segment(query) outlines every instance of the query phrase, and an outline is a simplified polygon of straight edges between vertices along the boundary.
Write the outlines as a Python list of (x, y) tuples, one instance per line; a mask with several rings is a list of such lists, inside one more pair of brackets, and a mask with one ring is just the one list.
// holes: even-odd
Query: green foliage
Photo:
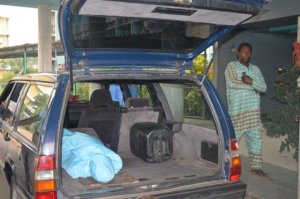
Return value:
[[(1, 94), (3, 90), (8, 81), (18, 74), (22, 74), (23, 72), (23, 58), (14, 58), (10, 59), (0, 59), (0, 92)], [(27, 58), (27, 64), (28, 68), (27, 69), (27, 73), (33, 73), (37, 72), (37, 69), (33, 66), (36, 65), (37, 65), (37, 58), (35, 57), (31, 57)], [(11, 71), (7, 71), (3, 70), (8, 66), (12, 67), (11, 68)]]
[(2, 71), (0, 71), (0, 94), (1, 94), (5, 86), (9, 81), (9, 80), (13, 78), (16, 74), (12, 72)]
[(203, 120), (211, 120), (211, 115), (210, 111), (207, 107), (207, 105), (204, 98), (199, 89), (197, 86), (192, 86), (194, 87), (186, 87), (184, 90), (184, 116), (187, 117), (196, 118), (200, 118)]
[(26, 72), (27, 74), (32, 73), (37, 73), (38, 71), (38, 69), (34, 67), (28, 67)]
[(184, 93), (184, 115), (186, 116), (190, 116), (203, 117), (204, 106), (202, 97), (200, 94), (199, 89), (194, 88), (196, 87), (191, 87), (189, 88), (185, 88)]
[(142, 85), (138, 86), (138, 95), (139, 97), (143, 97), (150, 98), (150, 95), (148, 90), (146, 86), (145, 85)]
[(0, 78), (1, 85), (2, 84), (7, 84), (11, 78), (12, 79), (16, 74), (15, 73), (6, 71), (7, 72), (2, 72), (2, 74)]
[[(0, 68), (4, 68), (6, 66), (11, 66), (12, 70), (15, 74), (20, 74), (18, 73), (23, 72), (23, 58), (12, 58), (8, 59), (0, 59)], [(37, 72), (37, 69), (33, 66), (36, 66), (38, 61), (37, 62), (37, 57), (28, 57), (27, 60), (27, 73), (32, 73)]]
[(285, 72), (281, 74), (279, 79), (275, 81), (275, 91), (276, 99), (280, 102), (285, 104), (288, 103), (288, 96), (291, 94), (295, 93), (295, 92), (297, 89), (297, 78), (299, 77), (300, 73), (300, 72), (297, 68), (293, 67), (292, 68)]
[(77, 95), (78, 96), (78, 100), (81, 101), (85, 101), (87, 100), (88, 102), (89, 98), (89, 83), (85, 83), (79, 82), (80, 83), (76, 83), (75, 86), (74, 91), (74, 95)]
[(297, 159), (298, 155), (298, 134), (299, 112), (299, 93), (297, 87), (297, 79), (300, 74), (300, 70), (294, 67), (286, 72), (280, 75), (279, 79), (275, 81), (275, 95), (276, 99), (283, 105), (281, 107), (272, 111), (267, 117), (267, 121), (266, 126), (268, 130), (267, 135), (277, 138), (284, 135), (285, 139), (281, 144), (280, 148), (280, 152), (285, 150), (290, 151), (291, 149), (295, 149), (294, 158)]
[[(190, 117), (198, 117), (202, 118), (206, 117), (205, 108), (203, 100), (198, 89), (192, 88), (186, 88), (185, 91), (185, 100), (184, 115)], [(204, 75), (207, 66), (209, 61), (205, 64), (205, 55), (201, 54), (200, 54), (193, 60), (193, 64), (194, 68), (195, 69), (186, 71), (187, 73), (191, 73), (195, 74)], [(213, 67), (211, 66), (209, 71), (208, 72), (208, 78), (211, 79), (213, 78)]]
[[(208, 64), (208, 62), (207, 62), (205, 67), (204, 63), (205, 57), (203, 54), (198, 55), (193, 61), (193, 63), (194, 69), (192, 70), (188, 70), (185, 72), (190, 73), (196, 74), (203, 75), (204, 75), (206, 68)], [(213, 69), (212, 69), (213, 67), (211, 66), (209, 71), (208, 74), (209, 79), (212, 79), (213, 77)]]
[(149, 105), (153, 107), (153, 102), (152, 102), (150, 94), (146, 85), (138, 85), (137, 87), (136, 85), (138, 97), (150, 98), (148, 99), (150, 99), (149, 104)]

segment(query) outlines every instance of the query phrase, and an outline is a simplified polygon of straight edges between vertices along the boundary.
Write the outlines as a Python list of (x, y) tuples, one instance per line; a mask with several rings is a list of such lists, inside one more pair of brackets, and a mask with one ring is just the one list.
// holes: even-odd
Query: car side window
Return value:
[(216, 128), (213, 116), (210, 108), (208, 105), (205, 97), (198, 85), (189, 84), (183, 85), (185, 84), (163, 84), (162, 82), (161, 86), (165, 95), (172, 113), (173, 117), (175, 121), (206, 128), (215, 130)]
[(48, 110), (48, 105), (52, 91), (53, 91), (53, 85), (44, 85), (32, 84), (29, 88), (24, 100), (20, 113), (19, 120), (17, 126), (17, 130), (22, 136), (31, 141), (36, 145), (38, 144), (39, 137), (41, 126)]
[(112, 84), (110, 85), (109, 86), (109, 90), (113, 101), (118, 103), (121, 107), (124, 107), (124, 99), (123, 94), (121, 88), (119, 84)]
[[(130, 94), (131, 97), (129, 98), (135, 98), (141, 101), (139, 102), (142, 102), (144, 100), (146, 100), (147, 107), (154, 107), (153, 102), (149, 91), (147, 85), (140, 84), (142, 85), (134, 84), (129, 84), (128, 87)], [(128, 103), (128, 98), (126, 100)]]
[(8, 106), (9, 97), (13, 89), (14, 85), (14, 83), (9, 83), (6, 87), (4, 91), (2, 93), (0, 100), (0, 118), (4, 118), (4, 116), (6, 112), (7, 104)]
[(17, 110), (17, 105), (20, 98), (22, 92), (25, 86), (25, 83), (16, 83), (14, 86), (9, 98), (7, 101), (7, 107), (4, 114), (3, 120), (8, 122), (11, 126), (12, 125), (15, 117), (14, 117)]

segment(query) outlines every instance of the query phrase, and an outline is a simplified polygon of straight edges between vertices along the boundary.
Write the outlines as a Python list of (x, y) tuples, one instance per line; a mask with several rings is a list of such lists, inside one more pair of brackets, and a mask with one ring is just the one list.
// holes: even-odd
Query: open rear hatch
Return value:
[(162, 0), (135, 0), (131, 1), (119, 0), (86, 0), (82, 1), (74, 0), (64, 0), (60, 8), (60, 29), (63, 43), (65, 50), (67, 61), (66, 67), (71, 70), (87, 68), (111, 68), (109, 69), (132, 68), (138, 69), (145, 68), (165, 68), (188, 69), (192, 67), (192, 60), (207, 48), (219, 40), (226, 34), (232, 30), (234, 26), (242, 22), (258, 13), (265, 2), (264, 0)]
[[(65, 49), (66, 67), (70, 72), (72, 79), (76, 73), (76, 81), (73, 91), (77, 95), (84, 94), (88, 88), (101, 88), (108, 92), (112, 87), (119, 86), (124, 96), (123, 101), (106, 103), (98, 107), (100, 111), (95, 111), (98, 104), (104, 97), (92, 100), (92, 96), (85, 101), (69, 102), (66, 115), (64, 127), (89, 134), (95, 135), (89, 125), (79, 125), (93, 121), (96, 127), (93, 127), (101, 141), (120, 155), (123, 162), (123, 168), (110, 183), (99, 183), (90, 178), (83, 178), (72, 179), (63, 169), (62, 176), (63, 189), (71, 196), (89, 197), (90, 195), (120, 198), (121, 193), (126, 198), (135, 197), (147, 192), (152, 195), (174, 194), (164, 198), (173, 198), (179, 194), (187, 196), (194, 192), (195, 196), (209, 197), (213, 190), (216, 197), (222, 197), (224, 192), (232, 191), (242, 198), (245, 193), (245, 185), (239, 182), (223, 184), (228, 181), (229, 161), (225, 163), (224, 156), (229, 156), (225, 149), (229, 149), (228, 142), (223, 143), (223, 136), (228, 139), (228, 132), (221, 132), (224, 128), (217, 125), (222, 118), (226, 122), (228, 118), (220, 107), (214, 110), (214, 106), (221, 106), (209, 81), (206, 81), (202, 89), (199, 89), (200, 81), (196, 76), (152, 75), (155, 70), (173, 70), (180, 71), (192, 68), (192, 60), (210, 46), (222, 38), (238, 24), (258, 13), (264, 4), (265, 0), (131, 0), (66, 0), (61, 2), (59, 15), (61, 37)], [(171, 130), (173, 146), (173, 154), (168, 160), (157, 163), (150, 163), (142, 159), (141, 150), (129, 147), (129, 134), (144, 135), (150, 132), (164, 132), (167, 141), (170, 137), (170, 133), (163, 130), (166, 125)], [(115, 149), (112, 142), (105, 143), (106, 138), (100, 136), (96, 128), (101, 122), (108, 128), (114, 126), (108, 123), (108, 118), (112, 124), (119, 120), (117, 134), (119, 138)], [(178, 123), (171, 108), (183, 107), (183, 103), (190, 110), (195, 110), (202, 106), (203, 118), (182, 118)], [(192, 99), (191, 103), (185, 102), (187, 94)], [(132, 93), (132, 87), (138, 89), (137, 95)], [(142, 71), (144, 75), (136, 76), (137, 71)], [(133, 104), (125, 103), (129, 98)], [(109, 104), (109, 111), (104, 109)], [(133, 139), (133, 143), (140, 139), (144, 138)], [(234, 189), (238, 183), (239, 190)], [(195, 106), (195, 102), (199, 102), (199, 106)], [(145, 145), (137, 144), (137, 148)], [(87, 74), (93, 74), (91, 79)], [(100, 69), (102, 73), (96, 75)], [(183, 115), (183, 108), (179, 114)], [(203, 191), (200, 187), (207, 187)], [(159, 146), (168, 146), (160, 143)], [(95, 107), (90, 107), (95, 102)], [(82, 117), (83, 112), (86, 116)]]

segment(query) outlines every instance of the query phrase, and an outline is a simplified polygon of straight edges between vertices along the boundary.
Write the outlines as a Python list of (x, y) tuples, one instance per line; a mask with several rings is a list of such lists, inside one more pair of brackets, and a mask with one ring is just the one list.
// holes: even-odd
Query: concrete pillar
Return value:
[(51, 35), (52, 31), (51, 22), (51, 7), (48, 5), (44, 4), (40, 4), (38, 7), (38, 60), (39, 72), (49, 72), (53, 71), (52, 66), (52, 42)]
[(23, 55), (23, 74), (27, 74), (27, 55), (26, 48), (24, 48)]

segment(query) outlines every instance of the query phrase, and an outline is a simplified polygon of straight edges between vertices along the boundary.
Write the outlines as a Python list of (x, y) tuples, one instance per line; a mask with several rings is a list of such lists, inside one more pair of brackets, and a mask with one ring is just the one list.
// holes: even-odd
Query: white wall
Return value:
[(9, 40), (8, 45), (10, 46), (21, 45), (27, 43), (37, 43), (38, 41), (38, 20), (37, 9), (35, 8), (29, 8), (10, 6), (6, 6), (0, 5), (0, 15), (9, 18), (9, 25), (8, 29), (9, 33)]

